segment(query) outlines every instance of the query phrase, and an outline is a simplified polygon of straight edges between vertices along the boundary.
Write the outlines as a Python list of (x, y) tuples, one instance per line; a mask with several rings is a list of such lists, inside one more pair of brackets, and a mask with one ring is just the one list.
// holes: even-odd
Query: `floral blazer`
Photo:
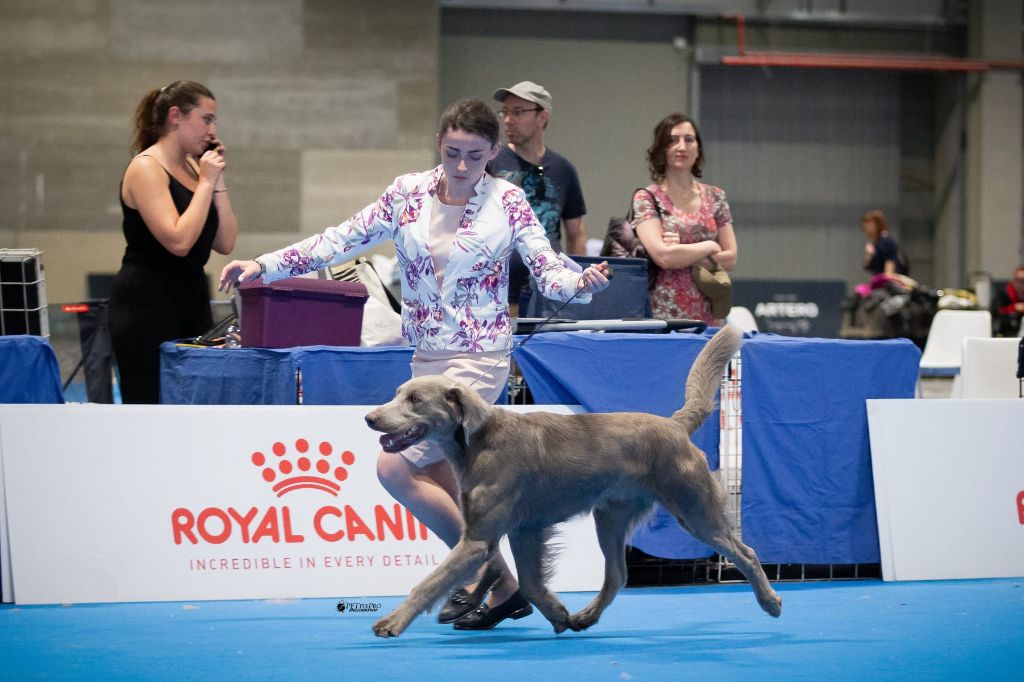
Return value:
[[(515, 248), (537, 281), (540, 292), (548, 298), (565, 301), (574, 296), (580, 275), (564, 264), (551, 247), (521, 188), (485, 173), (475, 187), (476, 194), (468, 202), (444, 271), (443, 286), (439, 291), (429, 247), (430, 213), (442, 174), (441, 166), (429, 171), (399, 176), (376, 201), (343, 223), (293, 245), (258, 258), (266, 270), (262, 280), (266, 283), (344, 262), (389, 239), (394, 243), (401, 276), (403, 335), (420, 349), (477, 352), (508, 350), (512, 344), (510, 315), (507, 301), (509, 257)], [(591, 294), (579, 294), (573, 302), (589, 303)]]

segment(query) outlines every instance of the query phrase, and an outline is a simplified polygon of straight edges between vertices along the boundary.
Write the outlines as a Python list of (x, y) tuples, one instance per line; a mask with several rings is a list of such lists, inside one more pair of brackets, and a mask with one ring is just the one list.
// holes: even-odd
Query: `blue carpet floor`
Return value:
[[(488, 632), (457, 632), (422, 615), (400, 639), (382, 640), (371, 635), (370, 624), (400, 601), (396, 598), (346, 598), (349, 609), (339, 614), (334, 599), (0, 607), (0, 679), (291, 680), (658, 680), (936, 680), (1021, 679), (1024, 674), (1024, 579), (901, 583), (869, 581), (776, 585), (784, 601), (784, 615), (777, 621), (761, 613), (747, 585), (625, 589), (592, 630), (556, 636), (539, 613)], [(593, 594), (563, 594), (570, 611), (583, 607)], [(377, 614), (357, 610), (381, 605)]]

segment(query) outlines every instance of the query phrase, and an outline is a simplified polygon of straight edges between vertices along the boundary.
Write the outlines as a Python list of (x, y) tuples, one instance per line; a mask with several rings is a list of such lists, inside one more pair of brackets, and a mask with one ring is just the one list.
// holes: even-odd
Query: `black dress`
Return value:
[[(212, 203), (200, 236), (185, 257), (175, 256), (165, 249), (149, 230), (138, 210), (127, 207), (122, 198), (123, 230), (127, 244), (121, 267), (114, 280), (110, 296), (109, 318), (113, 348), (119, 374), (122, 403), (159, 403), (159, 346), (165, 341), (196, 337), (212, 327), (209, 284), (204, 271), (219, 224), (217, 211)], [(170, 193), (179, 214), (185, 213), (194, 194), (168, 172)]]

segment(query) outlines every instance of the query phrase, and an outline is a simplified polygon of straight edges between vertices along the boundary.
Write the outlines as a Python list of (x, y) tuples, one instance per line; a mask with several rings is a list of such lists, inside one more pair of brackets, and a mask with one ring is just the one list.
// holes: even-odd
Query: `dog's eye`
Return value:
[(414, 404), (420, 402), (420, 398), (418, 394), (412, 393), (407, 397), (409, 402)]

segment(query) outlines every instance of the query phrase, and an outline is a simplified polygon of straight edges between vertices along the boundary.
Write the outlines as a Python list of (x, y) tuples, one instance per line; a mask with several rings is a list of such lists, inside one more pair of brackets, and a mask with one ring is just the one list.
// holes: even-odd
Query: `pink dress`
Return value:
[[(660, 205), (663, 229), (678, 231), (682, 245), (708, 240), (717, 240), (719, 228), (732, 222), (730, 210), (723, 190), (717, 187), (697, 182), (700, 195), (700, 208), (692, 214), (675, 207), (668, 195), (655, 183), (645, 188), (653, 193)], [(694, 285), (689, 267), (681, 269), (662, 269), (650, 294), (654, 317), (658, 319), (670, 319), (683, 318), (700, 320), (712, 325), (721, 323), (713, 315), (710, 302)], [(647, 191), (639, 190), (633, 196), (633, 207), (636, 224), (651, 218), (659, 218), (659, 213)]]

